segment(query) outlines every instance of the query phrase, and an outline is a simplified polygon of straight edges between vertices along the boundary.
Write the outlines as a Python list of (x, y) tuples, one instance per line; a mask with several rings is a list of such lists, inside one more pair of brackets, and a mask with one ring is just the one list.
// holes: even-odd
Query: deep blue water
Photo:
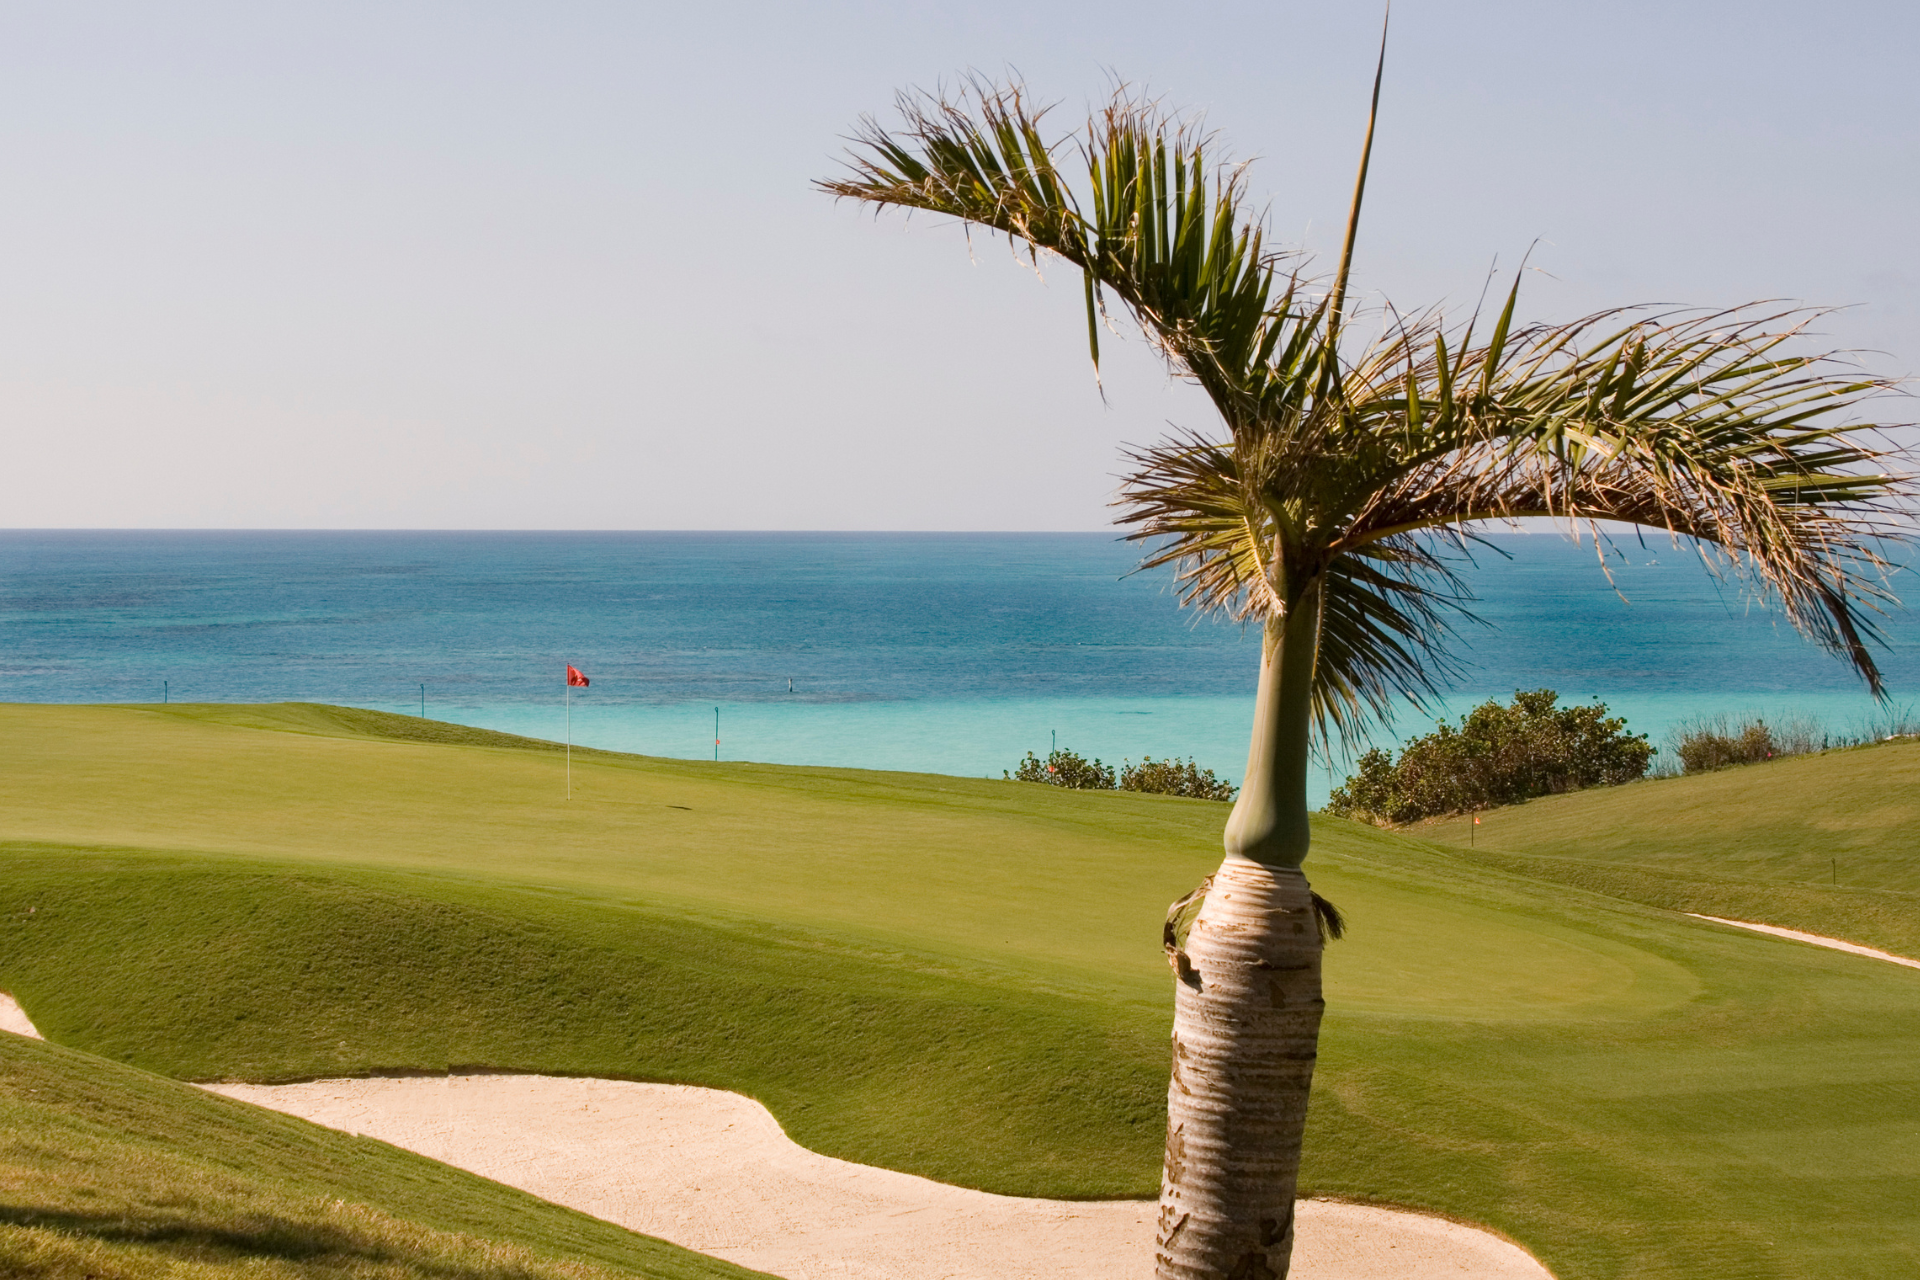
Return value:
[[(682, 757), (711, 756), (718, 707), (722, 757), (993, 775), (1053, 741), (1108, 759), (1182, 753), (1237, 779), (1244, 754), (1258, 647), (1234, 625), (1196, 620), (1176, 607), (1166, 573), (1127, 576), (1138, 553), (1107, 534), (0, 532), (0, 701), (209, 701), (315, 700), (418, 713), (444, 719), (557, 738), (564, 733), (561, 665), (571, 660), (594, 681), (572, 701), (573, 741)], [(1664, 541), (1616, 543), (1611, 586), (1588, 546), (1544, 534), (1499, 536), (1467, 571), (1487, 626), (1463, 625), (1454, 708), (1516, 688), (1553, 687), (1567, 699), (1601, 698), (1658, 740), (1676, 718), (1706, 712), (1810, 714), (1848, 730), (1874, 709), (1850, 671)], [(1897, 706), (1920, 698), (1920, 623), (1902, 612), (1887, 622), (1893, 646), (1881, 656)], [(1426, 721), (1409, 711), (1396, 728), (1419, 732)]]

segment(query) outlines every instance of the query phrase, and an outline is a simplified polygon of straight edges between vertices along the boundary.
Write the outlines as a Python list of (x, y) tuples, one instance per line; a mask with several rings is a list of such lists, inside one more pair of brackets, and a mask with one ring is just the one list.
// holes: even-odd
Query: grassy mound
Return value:
[(1472, 843), (1486, 864), (1677, 910), (1777, 924), (1862, 942), (1904, 955), (1920, 956), (1920, 741), (1902, 740), (1864, 747), (1785, 758), (1713, 772), (1557, 796), (1487, 812), (1477, 833), (1462, 819), (1421, 825), (1407, 834), (1457, 848)]
[(1165, 1092), (1161, 1021), (1150, 1010), (1008, 987), (928, 964), (888, 960), (794, 933), (710, 924), (636, 907), (362, 873), (325, 873), (203, 859), (15, 846), (4, 851), (9, 873), (0, 892), (0, 970), (47, 1037), (175, 1078), (263, 1081), (471, 1067), (693, 1083), (736, 1090), (766, 1102), (796, 1139), (813, 1148), (1011, 1194), (1150, 1194)]
[(668, 1280), (744, 1280), (755, 1273), (641, 1236), (371, 1140), (340, 1134), (51, 1044), (0, 1033), (0, 1273), (15, 1277), (212, 1280), (243, 1276), (277, 1280), (591, 1280), (639, 1276)]
[[(1170, 990), (1157, 939), (1163, 907), (1217, 863), (1221, 807), (1200, 801), (938, 777), (599, 756), (576, 764), (571, 804), (550, 747), (452, 727), (443, 743), (421, 721), (320, 708), (0, 707), (0, 978), (51, 1038), (173, 1075), (267, 1079), (465, 1064), (714, 1084), (758, 1096), (806, 1146), (968, 1185), (1049, 1195), (1150, 1195), (1157, 1184)], [(1432, 1209), (1496, 1226), (1534, 1249), (1561, 1277), (1908, 1276), (1920, 1265), (1920, 1218), (1911, 1207), (1920, 1103), (1920, 973), (1688, 920), (1427, 843), (1338, 821), (1317, 825), (1313, 881), (1355, 919), (1328, 959), (1328, 1011), (1304, 1183), (1307, 1191)]]

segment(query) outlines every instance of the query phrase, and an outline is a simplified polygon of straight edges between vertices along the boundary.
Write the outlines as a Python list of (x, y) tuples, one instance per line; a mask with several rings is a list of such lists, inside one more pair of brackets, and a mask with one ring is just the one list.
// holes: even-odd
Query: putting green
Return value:
[[(556, 752), (496, 746), (458, 746), (461, 768), (449, 770), (446, 744), (357, 736), (352, 714), (319, 707), (0, 708), (0, 767), (18, 804), (9, 837), (65, 844), (212, 851), (463, 875), (801, 928), (883, 949), (938, 954), (1048, 983), (1099, 988), (1157, 1004), (1165, 999), (1165, 968), (1154, 945), (1166, 904), (1216, 866), (1222, 806), (1121, 793), (1086, 794), (939, 776), (688, 762), (578, 752), (570, 800)], [(1329, 995), (1346, 1008), (1451, 1017), (1543, 1019), (1640, 1013), (1688, 999), (1698, 987), (1672, 962), (1554, 921), (1407, 892), (1376, 876), (1367, 884), (1368, 920), (1329, 968)], [(1337, 901), (1347, 882), (1341, 861), (1323, 852), (1312, 867), (1317, 885)], [(1336, 834), (1364, 850), (1367, 832)]]
[(1466, 904), (1386, 885), (1356, 886), (1349, 876), (1321, 869), (1315, 878), (1321, 892), (1336, 897), (1352, 887), (1349, 900), (1366, 902), (1365, 923), (1328, 958), (1325, 987), (1328, 1003), (1348, 1013), (1380, 1013), (1447, 1020), (1578, 1021), (1642, 1016), (1678, 1007), (1702, 992), (1701, 980), (1686, 967), (1642, 947), (1552, 919)]
[[(329, 866), (374, 866), (529, 885), (606, 901), (643, 897), (647, 905), (821, 930), (841, 939), (1007, 967), (1043, 980), (1085, 981), (1159, 1001), (1158, 933), (1166, 905), (1217, 864), (1219, 806), (1119, 793), (1088, 798), (1031, 786), (937, 776), (693, 762), (575, 752), (572, 800), (563, 799), (565, 766), (558, 750), (404, 742), (352, 736), (354, 716), (329, 709), (38, 707), (0, 707), (0, 794), (9, 802), (8, 838), (51, 843), (256, 854)], [(1148, 883), (1111, 875), (1118, 864), (1132, 872), (1157, 860), (1164, 869)], [(503, 740), (444, 725), (449, 737)]]

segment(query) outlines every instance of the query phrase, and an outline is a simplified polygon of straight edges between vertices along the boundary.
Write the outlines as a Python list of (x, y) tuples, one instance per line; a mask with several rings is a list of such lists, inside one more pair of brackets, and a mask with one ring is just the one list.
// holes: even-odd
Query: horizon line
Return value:
[[(1132, 536), (1111, 526), (1089, 529), (875, 529), (761, 528), (617, 528), (507, 527), (301, 526), (0, 526), (0, 534), (41, 534), (188, 533), (211, 534), (321, 533), (442, 534), (559, 534), (578, 535), (681, 534), (858, 536), (1073, 536), (1112, 534), (1118, 541)], [(1492, 532), (1530, 536), (1543, 533), (1565, 536), (1561, 529), (1508, 528)]]

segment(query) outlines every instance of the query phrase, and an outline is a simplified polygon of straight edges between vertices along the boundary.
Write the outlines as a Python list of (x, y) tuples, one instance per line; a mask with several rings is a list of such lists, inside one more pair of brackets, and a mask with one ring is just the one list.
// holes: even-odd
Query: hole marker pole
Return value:
[(570, 703), (571, 679), (569, 673), (565, 680), (565, 692), (564, 699), (566, 723), (565, 739), (566, 745), (566, 798), (570, 801)]
[(717, 706), (715, 709), (715, 726), (714, 761), (718, 763), (720, 743), (720, 710)]

